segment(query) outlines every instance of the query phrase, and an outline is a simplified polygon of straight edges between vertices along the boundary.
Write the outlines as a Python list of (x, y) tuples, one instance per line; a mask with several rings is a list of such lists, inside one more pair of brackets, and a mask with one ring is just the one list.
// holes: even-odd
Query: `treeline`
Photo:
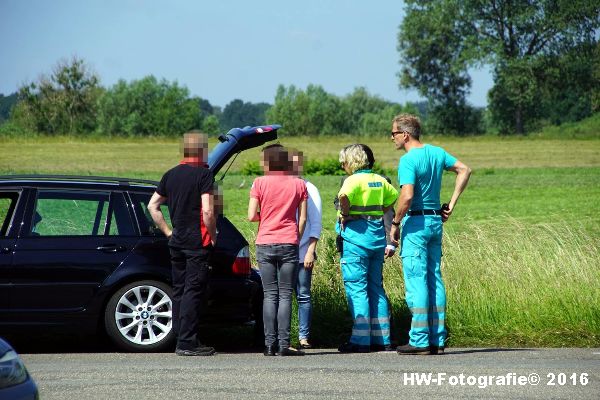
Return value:
[(405, 16), (400, 26), (398, 46), (402, 68), (400, 75), (401, 87), (417, 89), (430, 102), (430, 125), (438, 132), (458, 133), (471, 130), (479, 125), (480, 115), (467, 104), (466, 97), (474, 84), (468, 72), (469, 68), (487, 66), (493, 71), (494, 85), (488, 94), (488, 109), (484, 116), (484, 125), (490, 130), (505, 134), (523, 134), (543, 127), (581, 120), (600, 110), (600, 48), (598, 32), (600, 28), (600, 2), (585, 0), (553, 1), (487, 0), (405, 0)]
[[(153, 135), (177, 135), (188, 129), (201, 129), (210, 134), (240, 126), (279, 123), (289, 135), (347, 134), (378, 134), (389, 131), (392, 117), (401, 111), (420, 114), (427, 133), (462, 135), (486, 133), (523, 134), (550, 126), (579, 121), (600, 111), (600, 2), (587, 0), (551, 1), (481, 0), (405, 0), (405, 14), (398, 31), (398, 48), (400, 59), (399, 83), (401, 87), (416, 89), (427, 101), (423, 103), (403, 105), (387, 101), (360, 88), (345, 97), (333, 95), (320, 86), (310, 84), (306, 89), (278, 86), (273, 105), (262, 103), (254, 104), (235, 99), (222, 109), (210, 104), (208, 100), (191, 96), (185, 86), (150, 76), (129, 82), (121, 81), (109, 88), (101, 87), (99, 78), (79, 59), (59, 63), (50, 75), (22, 87), (17, 94), (0, 97), (0, 134), (21, 134), (28, 131), (46, 134)], [(475, 108), (466, 101), (474, 82), (468, 73), (471, 68), (485, 66), (491, 68), (494, 84), (488, 95), (488, 108)]]
[(3, 119), (9, 123), (0, 127), (0, 133), (16, 135), (34, 132), (50, 135), (151, 136), (175, 136), (191, 129), (200, 129), (210, 134), (214, 134), (238, 127), (277, 123), (283, 126), (282, 131), (289, 135), (380, 134), (388, 132), (392, 118), (400, 112), (410, 112), (426, 116), (426, 104), (400, 104), (391, 102), (371, 94), (364, 88), (357, 88), (349, 95), (341, 97), (328, 93), (321, 86), (309, 85), (305, 90), (294, 87), (278, 86), (274, 104), (245, 102), (239, 99), (233, 100), (221, 110), (205, 99), (191, 96), (187, 87), (151, 76), (128, 82), (122, 80), (107, 88), (101, 86), (99, 78), (81, 58), (57, 63), (51, 73), (21, 87), (18, 93), (7, 97), (0, 97)]
[(265, 112), (271, 105), (264, 103), (254, 104), (235, 99), (222, 110), (210, 104), (209, 100), (191, 96), (187, 87), (151, 76), (128, 82), (121, 80), (111, 87), (101, 87), (99, 75), (93, 73), (83, 59), (75, 58), (67, 61), (60, 61), (48, 75), (43, 75), (36, 81), (22, 86), (17, 93), (7, 96), (0, 95), (0, 134), (16, 136), (31, 133), (39, 133), (49, 135), (87, 135), (92, 134), (111, 136), (175, 136), (191, 129), (201, 129), (208, 133), (215, 134), (237, 126), (256, 125), (265, 123)]

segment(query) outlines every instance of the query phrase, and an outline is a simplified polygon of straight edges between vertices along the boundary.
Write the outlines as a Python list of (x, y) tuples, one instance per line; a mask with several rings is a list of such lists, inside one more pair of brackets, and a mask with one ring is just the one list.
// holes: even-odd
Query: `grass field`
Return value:
[[(478, 137), (461, 139), (434, 138), (431, 143), (441, 145), (475, 170), (472, 179), (450, 222), (445, 225), (443, 270), (448, 292), (448, 324), (450, 331), (450, 345), (521, 346), (600, 346), (600, 140), (574, 140)], [(178, 161), (178, 145), (175, 141), (147, 140), (80, 141), (67, 138), (43, 139), (35, 141), (0, 141), (0, 173), (69, 173), (126, 176), (159, 179), (162, 173)], [(340, 275), (338, 256), (333, 247), (333, 226), (335, 217), (332, 202), (339, 186), (340, 176), (315, 176), (307, 178), (319, 188), (323, 201), (323, 222), (325, 230), (319, 246), (314, 287), (313, 339), (324, 345), (335, 345), (347, 338), (351, 325)], [(387, 138), (374, 138), (334, 137), (280, 139), (281, 143), (304, 151), (308, 159), (336, 158), (340, 148), (349, 143), (364, 142), (371, 146), (379, 163), (387, 169), (395, 168), (399, 156)], [(245, 221), (248, 192), (253, 178), (235, 174), (246, 161), (258, 159), (259, 150), (255, 149), (242, 153), (223, 182), (227, 215), (250, 241), (255, 237), (256, 225)], [(384, 282), (394, 310), (394, 333), (396, 341), (403, 343), (411, 319), (405, 305), (400, 261), (396, 258), (386, 261)], [(448, 199), (453, 186), (453, 174), (447, 174), (444, 179), (442, 199)]]

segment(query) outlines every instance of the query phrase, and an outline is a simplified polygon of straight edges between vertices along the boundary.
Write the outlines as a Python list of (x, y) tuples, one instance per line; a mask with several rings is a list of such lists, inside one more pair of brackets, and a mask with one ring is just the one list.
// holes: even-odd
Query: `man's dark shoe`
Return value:
[(373, 352), (383, 352), (394, 351), (395, 349), (391, 344), (387, 344), (385, 345), (371, 345), (370, 347), (370, 351)]
[(277, 354), (278, 346), (276, 345), (267, 345), (266, 347), (265, 345), (264, 354), (266, 356), (276, 356)]
[(216, 352), (214, 348), (201, 345), (193, 349), (176, 349), (175, 353), (179, 356), (211, 356), (215, 354), (216, 354)]
[(445, 347), (443, 346), (438, 346), (430, 345), (430, 354), (433, 355), (441, 355), (445, 354)]
[(430, 353), (430, 346), (422, 347), (416, 347), (409, 344), (401, 346), (398, 346), (396, 350), (398, 354), (405, 355), (429, 355)]
[(344, 343), (338, 347), (338, 351), (342, 353), (369, 353), (370, 351), (370, 346), (359, 345), (354, 343), (349, 342), (345, 342), (347, 343)]
[(304, 356), (305, 354), (304, 352), (296, 349), (292, 347), (287, 347), (289, 348), (284, 348), (280, 350), (279, 355), (282, 356)]

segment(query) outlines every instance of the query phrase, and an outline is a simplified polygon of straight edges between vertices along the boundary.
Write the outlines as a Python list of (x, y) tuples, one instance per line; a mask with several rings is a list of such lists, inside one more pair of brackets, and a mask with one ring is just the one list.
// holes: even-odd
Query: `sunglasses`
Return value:
[(392, 131), (391, 134), (392, 138), (396, 137), (395, 136), (395, 135), (400, 134), (407, 133), (409, 132), (401, 131)]

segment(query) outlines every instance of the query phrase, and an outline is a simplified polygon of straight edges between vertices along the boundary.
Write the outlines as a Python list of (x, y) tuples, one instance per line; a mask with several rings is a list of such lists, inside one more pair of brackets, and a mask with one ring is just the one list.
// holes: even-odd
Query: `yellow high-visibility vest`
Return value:
[(347, 196), (350, 203), (349, 215), (383, 216), (384, 213), (383, 208), (394, 204), (398, 197), (398, 191), (390, 184), (381, 175), (373, 173), (369, 170), (359, 170), (345, 180), (338, 194), (338, 198), (342, 195)]

